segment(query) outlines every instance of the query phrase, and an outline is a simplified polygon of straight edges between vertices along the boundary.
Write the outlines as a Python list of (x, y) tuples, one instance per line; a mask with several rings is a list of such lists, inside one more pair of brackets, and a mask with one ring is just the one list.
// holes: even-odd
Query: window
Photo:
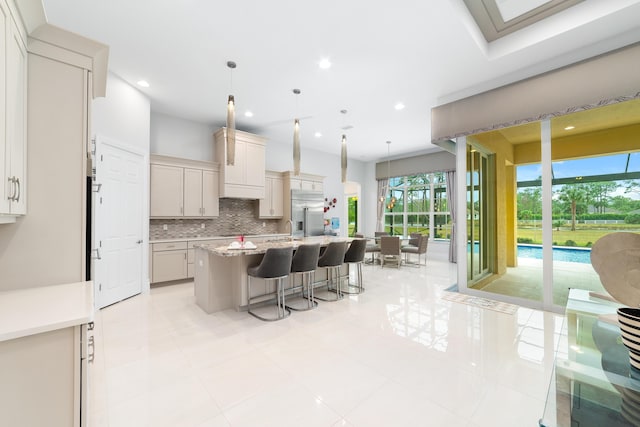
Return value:
[(390, 188), (385, 200), (385, 230), (393, 235), (408, 235), (416, 232), (429, 235), (437, 239), (450, 239), (451, 222), (447, 204), (445, 173), (439, 172), (391, 178), (389, 182)]

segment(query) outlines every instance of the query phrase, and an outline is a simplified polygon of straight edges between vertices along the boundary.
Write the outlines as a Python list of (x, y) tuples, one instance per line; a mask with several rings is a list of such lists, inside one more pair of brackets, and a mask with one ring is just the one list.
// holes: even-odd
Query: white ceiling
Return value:
[[(387, 158), (387, 140), (391, 140), (392, 157), (439, 149), (430, 143), (430, 109), (434, 106), (584, 59), (640, 40), (640, 0), (588, 0), (540, 22), (487, 45), (461, 0), (399, 0), (394, 2), (378, 0), (328, 0), (313, 2), (284, 0), (43, 0), (48, 22), (110, 46), (109, 69), (132, 85), (144, 78), (151, 86), (141, 90), (151, 99), (151, 110), (221, 127), (225, 122), (227, 94), (234, 93), (238, 112), (236, 128), (265, 135), (273, 143), (292, 144), (293, 117), (302, 117), (302, 157), (307, 147), (339, 155), (342, 127), (354, 126), (347, 131), (349, 158), (365, 161)], [(317, 66), (321, 58), (329, 58), (333, 67), (324, 71)], [(238, 63), (233, 73), (225, 66), (228, 59)], [(398, 112), (393, 106), (400, 101), (407, 107)], [(251, 119), (242, 115), (247, 109), (255, 113)], [(302, 95), (293, 95), (292, 88), (301, 88)], [(322, 138), (314, 138), (315, 131), (322, 132)]]

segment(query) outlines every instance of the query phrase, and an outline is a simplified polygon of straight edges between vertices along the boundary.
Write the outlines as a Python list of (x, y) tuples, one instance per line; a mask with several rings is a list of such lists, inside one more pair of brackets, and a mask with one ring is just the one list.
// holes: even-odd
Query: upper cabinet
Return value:
[(324, 178), (323, 176), (308, 174), (301, 173), (298, 175), (294, 175), (292, 171), (284, 172), (285, 180), (288, 184), (288, 190), (299, 190), (308, 191), (323, 192), (323, 182)]
[(236, 130), (235, 153), (234, 165), (227, 165), (226, 128), (222, 128), (214, 133), (215, 154), (216, 159), (220, 164), (220, 197), (255, 199), (263, 199), (265, 195), (265, 149), (266, 139), (260, 136)]
[(27, 186), (26, 178), (27, 174), (26, 150), (27, 142), (26, 136), (27, 96), (27, 52), (24, 39), (25, 35), (12, 15), (9, 8), (5, 2), (0, 0), (0, 82), (0, 150), (0, 177), (2, 181), (0, 187), (0, 223), (15, 222), (16, 216), (26, 214)]
[(150, 163), (150, 217), (187, 217), (191, 218), (206, 217), (215, 217), (219, 216), (218, 191), (218, 168), (216, 164), (175, 158), (164, 156), (152, 155)]
[(284, 184), (282, 174), (278, 172), (267, 171), (265, 179), (265, 198), (259, 200), (259, 218), (282, 218), (284, 213)]
[(195, 217), (210, 217), (219, 215), (218, 178), (218, 172), (212, 170), (184, 168), (184, 216)]

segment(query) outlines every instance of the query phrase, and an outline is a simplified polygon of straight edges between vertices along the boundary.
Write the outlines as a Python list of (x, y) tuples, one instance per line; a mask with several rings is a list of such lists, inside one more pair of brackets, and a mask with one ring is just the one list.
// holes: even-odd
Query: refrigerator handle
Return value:
[(308, 225), (309, 227), (308, 220), (309, 220), (308, 215), (309, 208), (304, 206), (303, 211), (304, 225), (303, 236), (306, 237), (308, 236)]

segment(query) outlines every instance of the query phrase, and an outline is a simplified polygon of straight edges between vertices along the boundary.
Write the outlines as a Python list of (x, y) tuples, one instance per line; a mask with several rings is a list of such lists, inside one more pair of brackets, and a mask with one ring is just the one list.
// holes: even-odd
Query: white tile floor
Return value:
[(446, 245), (430, 244), (427, 267), (397, 269), (364, 266), (366, 293), (336, 302), (323, 302), (315, 311), (295, 312), (285, 320), (265, 324), (243, 312), (229, 311), (208, 315), (195, 305), (191, 283), (153, 288), (149, 295), (140, 295), (100, 311), (96, 316), (96, 362), (91, 366), (90, 413), (92, 427), (150, 426), (358, 426), (493, 426), (536, 426), (542, 414), (551, 372), (559, 316), (521, 307), (515, 316), (440, 299), (443, 290), (456, 281), (456, 267), (446, 261)]

